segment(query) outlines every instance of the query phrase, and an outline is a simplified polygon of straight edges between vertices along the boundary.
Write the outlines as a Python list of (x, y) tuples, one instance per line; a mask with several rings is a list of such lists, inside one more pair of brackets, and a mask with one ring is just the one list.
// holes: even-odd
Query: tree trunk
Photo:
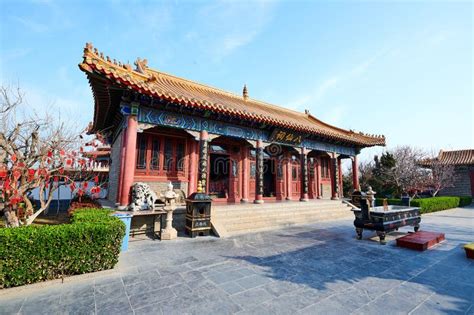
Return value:
[(7, 227), (18, 227), (20, 226), (18, 217), (17, 216), (16, 211), (10, 206), (4, 208), (4, 219)]
[(26, 206), (25, 208), (26, 216), (32, 215), (34, 213), (34, 209), (32, 204), (31, 201), (26, 194), (23, 196), (23, 200)]
[(33, 215), (29, 216), (27, 220), (26, 221), (26, 225), (30, 225), (40, 214), (44, 212), (44, 210), (48, 207), (42, 207), (44, 208), (40, 208), (37, 212), (36, 211)]

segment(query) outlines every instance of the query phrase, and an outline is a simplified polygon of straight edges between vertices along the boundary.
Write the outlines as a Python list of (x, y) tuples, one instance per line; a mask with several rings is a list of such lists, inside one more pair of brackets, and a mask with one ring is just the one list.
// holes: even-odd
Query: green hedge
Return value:
[(69, 275), (80, 274), (113, 268), (118, 261), (121, 244), (125, 231), (125, 226), (118, 218), (110, 216), (111, 210), (86, 208), (75, 211), (73, 215), (71, 224), (36, 226), (28, 226), (16, 228), (0, 228), (0, 288), (5, 288), (58, 278)]
[(460, 200), (459, 207), (462, 207), (467, 206), (472, 204), (472, 197), (461, 196), (460, 198), (459, 196)]
[[(426, 213), (444, 210), (463, 206), (470, 205), (472, 201), (472, 197), (454, 197), (443, 196), (439, 197), (425, 198), (415, 199), (411, 200), (410, 205), (416, 207), (420, 207), (420, 213)], [(402, 204), (400, 199), (387, 199), (389, 205), (400, 205)], [(376, 199), (376, 205), (380, 207), (383, 203), (383, 199)]]

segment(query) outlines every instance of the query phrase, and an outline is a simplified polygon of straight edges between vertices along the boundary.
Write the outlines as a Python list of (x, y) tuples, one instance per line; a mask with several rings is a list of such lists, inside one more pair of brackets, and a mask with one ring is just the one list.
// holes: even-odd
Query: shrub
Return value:
[(86, 208), (75, 211), (72, 218), (72, 223), (50, 226), (27, 226), (16, 228), (6, 228), (0, 229), (0, 287), (5, 288), (58, 278), (69, 275), (80, 274), (113, 268), (118, 261), (118, 256), (120, 251), (121, 241), (125, 232), (125, 226), (119, 219), (110, 215), (110, 210)]
[(459, 197), (434, 197), (432, 198), (428, 198), (418, 199), (412, 200), (411, 205), (418, 207), (420, 207), (420, 213), (428, 213), (448, 209), (455, 208), (459, 206)]
[(75, 198), (71, 200), (71, 202), (67, 211), (69, 216), (72, 216), (73, 212), (77, 210), (83, 208), (100, 208), (102, 207), (100, 203), (98, 201), (93, 199), (86, 195), (87, 196), (82, 196), (79, 200), (79, 197), (75, 197)]
[[(426, 213), (433, 212), (443, 210), (470, 205), (472, 201), (472, 197), (459, 197), (451, 196), (453, 197), (444, 196), (439, 197), (425, 198), (415, 199), (411, 200), (411, 206), (420, 207), (420, 213)], [(401, 205), (401, 199), (387, 199), (389, 205)], [(383, 199), (376, 199), (376, 206), (381, 206), (383, 203)]]
[(472, 204), (472, 197), (466, 196), (462, 196), (458, 198), (460, 198), (459, 208), (460, 207), (468, 206)]

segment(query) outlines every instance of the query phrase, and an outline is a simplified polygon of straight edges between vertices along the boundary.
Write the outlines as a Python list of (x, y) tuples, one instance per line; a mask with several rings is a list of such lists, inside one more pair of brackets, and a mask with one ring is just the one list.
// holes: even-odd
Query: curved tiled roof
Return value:
[(132, 69), (131, 65), (121, 63), (111, 59), (94, 49), (91, 44), (87, 44), (84, 50), (84, 60), (78, 67), (89, 75), (96, 74), (107, 79), (113, 83), (152, 97), (163, 99), (179, 104), (185, 107), (195, 108), (223, 114), (243, 120), (254, 121), (268, 125), (285, 128), (363, 147), (379, 145), (385, 145), (385, 136), (367, 135), (360, 132), (348, 131), (325, 123), (307, 113), (302, 113), (267, 103), (255, 100), (168, 74), (147, 68), (147, 61), (138, 59), (135, 63), (137, 69)]
[(439, 163), (449, 165), (474, 165), (474, 149), (467, 149), (465, 150), (459, 150), (445, 151), (441, 150), (437, 158), (433, 159), (428, 159), (421, 162), (420, 164), (428, 166), (435, 163)]

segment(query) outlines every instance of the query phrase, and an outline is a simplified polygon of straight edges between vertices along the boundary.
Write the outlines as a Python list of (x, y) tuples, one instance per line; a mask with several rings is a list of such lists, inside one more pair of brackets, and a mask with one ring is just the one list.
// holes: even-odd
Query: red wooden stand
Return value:
[(414, 233), (411, 233), (396, 240), (398, 246), (416, 250), (423, 251), (445, 240), (445, 235), (442, 233), (431, 232), (425, 231), (419, 231)]

